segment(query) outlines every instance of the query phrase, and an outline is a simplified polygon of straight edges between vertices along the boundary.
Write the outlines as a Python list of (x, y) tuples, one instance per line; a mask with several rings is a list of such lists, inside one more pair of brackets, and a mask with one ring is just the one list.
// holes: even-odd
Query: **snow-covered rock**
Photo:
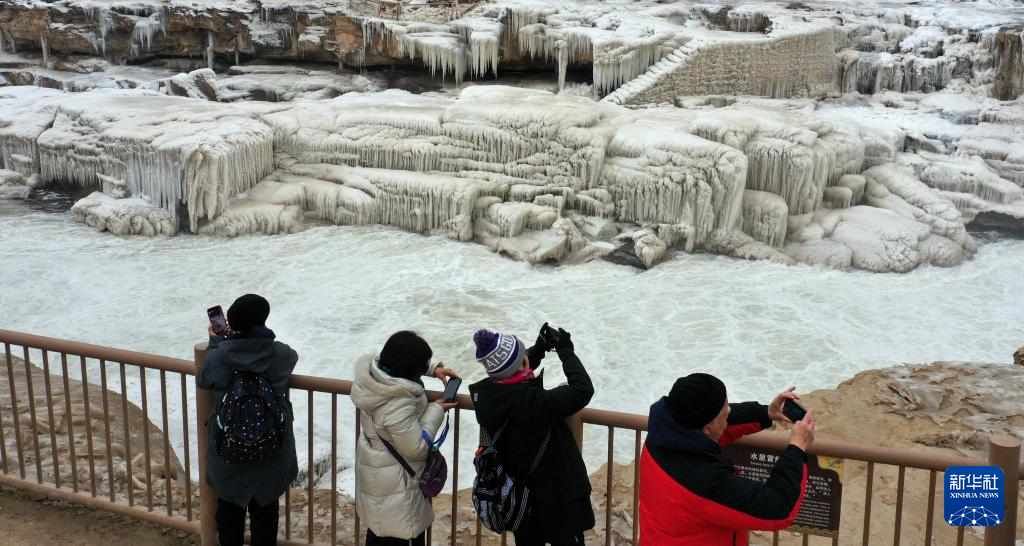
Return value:
[(198, 233), (206, 235), (218, 235), (230, 237), (259, 234), (271, 235), (301, 232), (305, 227), (303, 220), (303, 212), (300, 206), (270, 203), (243, 198), (232, 199), (223, 211), (214, 220), (204, 222), (199, 228)]
[(745, 190), (743, 198), (743, 231), (762, 243), (776, 247), (782, 247), (785, 241), (788, 224), (788, 209), (784, 199), (777, 195), (755, 190)]
[(933, 233), (929, 225), (904, 217), (894, 211), (866, 206), (856, 206), (847, 209), (831, 210), (825, 209), (812, 213), (790, 217), (788, 242), (784, 250), (787, 255), (803, 263), (841, 268), (850, 267), (878, 272), (906, 272), (925, 264), (949, 267), (960, 263), (969, 256), (958, 243)]
[(170, 213), (139, 198), (126, 198), (118, 199), (100, 192), (95, 192), (75, 203), (71, 210), (76, 220), (102, 231), (108, 231), (115, 235), (140, 235), (144, 236), (173, 235), (177, 233), (177, 224)]
[(151, 91), (129, 90), (100, 90), (92, 92), (69, 95), (56, 106), (51, 126), (40, 133), (35, 140), (42, 182), (56, 182), (94, 187), (100, 174), (126, 181), (131, 195), (145, 195), (153, 204), (166, 210), (177, 219), (179, 203), (185, 205), (187, 223), (194, 232), (200, 219), (217, 217), (231, 196), (246, 190), (272, 171), (273, 145), (271, 128), (245, 110), (206, 101), (166, 96)]
[(0, 169), (0, 199), (25, 199), (28, 195), (31, 189), (28, 179), (19, 172), (4, 169)]
[[(478, 242), (522, 260), (572, 262), (614, 250), (624, 224), (638, 262), (651, 267), (674, 249), (715, 251), (732, 256), (903, 272), (924, 263), (949, 266), (972, 256), (975, 247), (963, 224), (983, 209), (1024, 207), (1024, 189), (1000, 177), (987, 160), (1016, 158), (1015, 150), (985, 141), (1017, 137), (994, 128), (975, 134), (972, 142), (989, 157), (904, 152), (906, 131), (868, 116), (854, 116), (844, 101), (819, 112), (810, 101), (703, 98), (684, 105), (631, 110), (607, 102), (538, 90), (489, 85), (466, 87), (455, 98), (397, 91), (350, 93), (328, 100), (305, 100), (288, 103), (216, 102), (204, 98), (174, 97), (146, 90), (101, 90), (79, 93), (46, 92), (38, 99), (17, 87), (1, 91), (0, 138), (5, 160), (22, 176), (102, 190), (111, 197), (137, 197), (162, 209), (193, 232), (228, 235), (289, 233), (304, 229), (308, 219), (340, 225), (388, 225), (418, 233)], [(930, 114), (938, 107), (918, 99), (914, 103)]]

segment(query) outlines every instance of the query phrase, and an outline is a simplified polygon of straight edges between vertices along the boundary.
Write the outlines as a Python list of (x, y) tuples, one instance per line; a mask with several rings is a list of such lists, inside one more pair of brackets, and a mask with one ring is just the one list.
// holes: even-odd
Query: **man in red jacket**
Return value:
[(725, 384), (714, 376), (696, 373), (677, 380), (669, 395), (651, 406), (647, 437), (640, 462), (640, 485), (639, 502), (640, 546), (747, 546), (749, 530), (775, 531), (787, 527), (796, 516), (806, 488), (807, 472), (805, 451), (813, 442), (815, 425), (810, 410), (805, 418), (794, 425), (788, 445), (765, 484), (745, 478), (722, 456), (721, 448), (743, 436), (771, 427), (773, 421), (790, 422), (781, 411), (786, 398), (797, 398), (792, 387), (780, 395), (768, 407), (755, 402), (728, 404)]

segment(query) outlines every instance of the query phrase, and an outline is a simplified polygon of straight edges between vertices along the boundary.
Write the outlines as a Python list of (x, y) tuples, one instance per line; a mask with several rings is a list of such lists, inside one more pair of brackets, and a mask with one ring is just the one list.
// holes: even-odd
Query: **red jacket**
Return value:
[(640, 527), (639, 546), (747, 546), (749, 530), (776, 531), (789, 526), (797, 514), (805, 491), (807, 475), (805, 453), (795, 446), (789, 446), (776, 464), (768, 481), (762, 483), (742, 477), (733, 466), (722, 458), (721, 448), (743, 436), (772, 426), (765, 406), (755, 403), (732, 404), (728, 427), (718, 444), (698, 432), (682, 427), (671, 417), (663, 400), (651, 406), (648, 435), (640, 461), (639, 523)]

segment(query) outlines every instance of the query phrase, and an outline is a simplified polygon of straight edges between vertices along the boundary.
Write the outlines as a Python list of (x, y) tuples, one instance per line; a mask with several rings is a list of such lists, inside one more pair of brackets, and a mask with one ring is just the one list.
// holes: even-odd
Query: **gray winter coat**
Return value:
[(404, 539), (415, 538), (429, 527), (433, 520), (432, 504), (420, 491), (417, 478), (411, 477), (381, 442), (382, 438), (388, 441), (406, 460), (418, 476), (423, 470), (430, 449), (421, 432), (425, 431), (434, 439), (445, 415), (439, 404), (429, 403), (422, 384), (406, 379), (392, 377), (379, 369), (373, 357), (367, 356), (360, 359), (356, 367), (351, 399), (361, 413), (361, 433), (357, 439), (356, 462), (356, 504), (358, 513), (366, 524), (377, 536)]
[(244, 507), (254, 498), (259, 506), (265, 506), (281, 496), (296, 477), (298, 472), (290, 403), (286, 402), (288, 417), (283, 445), (274, 455), (263, 461), (248, 463), (227, 463), (217, 455), (213, 435), (215, 426), (210, 418), (215, 415), (233, 376), (234, 369), (266, 375), (276, 393), (283, 398), (287, 391), (290, 376), (297, 362), (297, 353), (288, 346), (269, 337), (248, 337), (227, 339), (212, 335), (201, 369), (196, 377), (197, 387), (212, 390), (214, 395), (213, 413), (207, 418), (206, 480), (222, 500)]

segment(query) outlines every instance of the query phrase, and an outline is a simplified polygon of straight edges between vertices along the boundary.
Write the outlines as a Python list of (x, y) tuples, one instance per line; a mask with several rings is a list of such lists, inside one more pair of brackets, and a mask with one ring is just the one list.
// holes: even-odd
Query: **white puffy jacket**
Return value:
[(356, 507), (361, 518), (377, 536), (405, 539), (415, 538), (429, 527), (433, 520), (432, 504), (420, 491), (417, 479), (408, 474), (380, 440), (384, 439), (392, 444), (416, 472), (417, 478), (422, 471), (430, 448), (420, 432), (425, 430), (431, 437), (435, 437), (444, 417), (444, 410), (437, 404), (428, 402), (422, 385), (410, 380), (392, 377), (379, 369), (374, 357), (364, 356), (357, 362), (351, 399), (361, 413), (361, 433), (358, 438), (356, 456)]

